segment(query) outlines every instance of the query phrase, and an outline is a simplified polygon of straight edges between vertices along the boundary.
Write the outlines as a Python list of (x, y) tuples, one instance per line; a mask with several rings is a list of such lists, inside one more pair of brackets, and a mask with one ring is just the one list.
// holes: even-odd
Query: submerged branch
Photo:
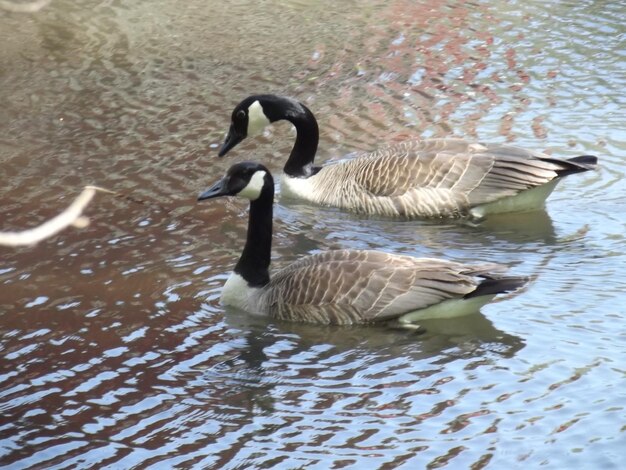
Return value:
[(40, 10), (49, 4), (52, 0), (35, 0), (31, 2), (26, 2), (17, 3), (13, 1), (7, 0), (0, 0), (0, 9), (11, 12), (20, 13), (32, 13), (36, 12)]
[(89, 203), (97, 191), (112, 192), (102, 188), (91, 186), (86, 186), (80, 195), (60, 214), (37, 227), (19, 232), (0, 232), (0, 245), (13, 247), (33, 245), (56, 234), (67, 227), (72, 226), (79, 228), (84, 228), (90, 223), (86, 217), (82, 216), (82, 212)]

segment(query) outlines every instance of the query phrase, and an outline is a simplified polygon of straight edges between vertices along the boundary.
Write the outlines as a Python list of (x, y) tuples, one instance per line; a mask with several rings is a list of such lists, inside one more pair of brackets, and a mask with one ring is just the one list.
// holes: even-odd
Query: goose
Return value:
[(508, 145), (473, 142), (455, 138), (412, 140), (401, 142), (355, 158), (319, 167), (313, 164), (318, 145), (319, 135), (318, 124), (312, 112), (302, 103), (287, 97), (268, 94), (248, 96), (233, 109), (228, 134), (218, 154), (221, 157), (248, 136), (260, 133), (266, 125), (285, 119), (295, 126), (297, 134), (294, 146), (284, 168), (281, 180), (281, 195), (319, 205), (334, 207), (361, 214), (406, 219), (429, 218), (462, 218), (481, 219), (494, 213), (535, 210), (541, 208), (559, 180), (565, 176), (594, 169), (597, 164), (597, 157), (589, 155), (578, 156), (566, 160)]
[(222, 178), (198, 196), (198, 201), (227, 196), (236, 196), (250, 201), (247, 237), (243, 251), (233, 271), (222, 288), (221, 303), (249, 312), (284, 320), (322, 324), (345, 325), (389, 322), (410, 328), (419, 320), (431, 318), (447, 318), (475, 312), (498, 294), (517, 290), (526, 283), (527, 278), (502, 275), (506, 268), (502, 265), (487, 263), (469, 265), (441, 259), (421, 258), (368, 250), (339, 250), (325, 251), (300, 258), (270, 277), (269, 270), (271, 256), (274, 180), (269, 170), (261, 164), (248, 162), (234, 164)]

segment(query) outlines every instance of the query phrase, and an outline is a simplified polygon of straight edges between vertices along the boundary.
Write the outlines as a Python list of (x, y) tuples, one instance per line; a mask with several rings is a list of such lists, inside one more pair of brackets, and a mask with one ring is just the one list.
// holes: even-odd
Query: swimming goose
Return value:
[(526, 278), (502, 276), (505, 267), (494, 264), (482, 264), (468, 265), (439, 259), (421, 258), (363, 250), (343, 250), (327, 251), (301, 258), (270, 277), (269, 270), (271, 250), (274, 181), (268, 169), (261, 164), (246, 162), (233, 165), (223, 178), (199, 196), (198, 201), (225, 196), (234, 196), (250, 200), (249, 220), (246, 243), (240, 258), (223, 288), (221, 302), (252, 313), (267, 315), (279, 319), (311, 323), (344, 325), (396, 321), (401, 325), (408, 326), (423, 318), (446, 318), (474, 312), (498, 294), (515, 290), (526, 282)]
[(312, 112), (303, 104), (293, 99), (275, 95), (252, 95), (235, 106), (229, 131), (218, 156), (222, 156), (248, 136), (257, 134), (268, 124), (281, 120), (288, 120), (295, 126), (297, 134), (294, 146), (284, 168), (281, 184), (282, 195), (325, 206), (331, 206), (363, 214), (389, 216), (407, 219), (445, 217), (470, 217), (480, 219), (492, 213), (532, 210), (541, 207), (561, 177), (594, 169), (597, 164), (597, 157), (586, 155), (563, 160), (513, 146), (472, 142), (459, 139), (431, 139), (406, 141), (353, 159), (320, 167), (313, 165), (319, 138), (318, 125)]

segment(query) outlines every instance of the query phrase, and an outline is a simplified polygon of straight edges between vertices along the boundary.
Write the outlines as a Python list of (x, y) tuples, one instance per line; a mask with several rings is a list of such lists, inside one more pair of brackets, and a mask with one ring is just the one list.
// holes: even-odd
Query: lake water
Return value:
[[(0, 466), (11, 469), (142, 468), (316, 468), (622, 468), (626, 444), (626, 184), (626, 4), (622, 1), (535, 1), (378, 0), (337, 2), (305, 0), (216, 1), (56, 0), (34, 14), (0, 12), (0, 230), (31, 228), (61, 211), (89, 183), (121, 192), (121, 198), (99, 193), (86, 211), (92, 222), (86, 229), (70, 229), (32, 248), (0, 249)], [(288, 123), (279, 123), (220, 159), (216, 155), (228, 126), (233, 105), (251, 93), (284, 93), (304, 101), (317, 115), (321, 128), (320, 163), (410, 137), (455, 136), (520, 145), (565, 157), (593, 153), (601, 158), (599, 171), (566, 177), (549, 199), (545, 212), (497, 217), (481, 224), (376, 221), (309, 206), (278, 204), (275, 212), (274, 267), (316, 250), (334, 248), (371, 248), (420, 256), (444, 257), (464, 262), (483, 260), (510, 264), (512, 273), (536, 277), (523, 292), (484, 307), (480, 313), (455, 320), (424, 322), (425, 335), (376, 327), (333, 328), (284, 323), (256, 318), (219, 306), (220, 289), (242, 248), (247, 222), (247, 204), (227, 199), (195, 203), (195, 197), (236, 161), (258, 159), (278, 173), (296, 136)]]

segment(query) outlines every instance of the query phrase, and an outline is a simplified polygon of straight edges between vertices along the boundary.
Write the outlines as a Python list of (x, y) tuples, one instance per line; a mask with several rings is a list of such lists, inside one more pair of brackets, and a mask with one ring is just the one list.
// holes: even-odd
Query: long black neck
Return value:
[(269, 283), (269, 267), (271, 259), (272, 227), (274, 186), (271, 176), (266, 174), (266, 181), (272, 184), (265, 184), (260, 197), (250, 202), (249, 219), (246, 244), (234, 271), (245, 279), (251, 287), (261, 287)]
[(284, 167), (284, 172), (288, 175), (294, 177), (308, 177), (314, 175), (320, 168), (313, 168), (313, 164), (319, 141), (319, 130), (317, 122), (312, 112), (305, 106), (298, 102), (296, 107), (290, 106), (285, 108), (283, 113), (279, 115), (278, 119), (284, 119), (289, 121), (295, 126), (297, 133), (296, 140), (289, 157)]

